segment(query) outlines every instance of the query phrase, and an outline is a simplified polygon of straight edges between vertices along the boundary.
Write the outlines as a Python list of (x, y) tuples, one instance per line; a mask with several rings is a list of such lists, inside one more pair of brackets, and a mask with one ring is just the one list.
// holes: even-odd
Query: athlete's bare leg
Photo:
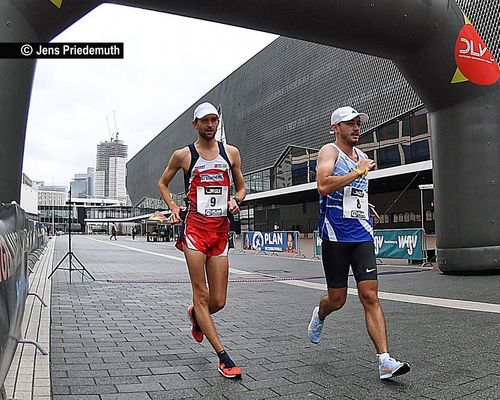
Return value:
[(388, 353), (387, 335), (385, 319), (378, 297), (378, 281), (374, 280), (359, 281), (357, 285), (358, 290), (358, 294), (365, 311), (365, 319), (367, 330), (378, 354), (384, 353)]
[(322, 297), (320, 301), (319, 308), (319, 319), (323, 320), (332, 312), (338, 310), (343, 307), (345, 303), (347, 295), (347, 288), (328, 288), (328, 294)]
[(209, 311), (210, 295), (206, 280), (205, 265), (207, 261), (207, 257), (202, 253), (198, 251), (189, 249), (184, 244), (183, 248), (188, 267), (192, 287), (194, 308), (197, 323), (217, 353), (224, 349), (219, 339), (215, 325)]
[(218, 256), (216, 257), (208, 257), (207, 259), (206, 268), (209, 291), (209, 310), (210, 314), (214, 314), (224, 308), (227, 296), (228, 280), (228, 256)]

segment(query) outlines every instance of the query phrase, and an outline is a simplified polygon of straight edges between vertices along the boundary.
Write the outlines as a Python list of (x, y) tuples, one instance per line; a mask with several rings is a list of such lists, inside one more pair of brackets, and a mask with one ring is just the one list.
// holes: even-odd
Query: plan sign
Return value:
[(251, 231), (249, 232), (242, 232), (242, 248), (245, 250), (253, 250), (269, 252), (277, 252), (298, 253), (298, 244), (299, 234), (295, 231), (273, 231), (269, 232)]

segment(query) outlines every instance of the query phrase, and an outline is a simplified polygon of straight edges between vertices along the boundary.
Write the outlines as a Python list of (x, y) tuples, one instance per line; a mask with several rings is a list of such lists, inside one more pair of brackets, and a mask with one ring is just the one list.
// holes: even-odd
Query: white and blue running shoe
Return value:
[(318, 344), (320, 340), (321, 332), (321, 331), (323, 327), (323, 322), (325, 321), (321, 321), (319, 317), (319, 306), (318, 306), (314, 308), (310, 322), (308, 326), (308, 336), (311, 342), (315, 344)]

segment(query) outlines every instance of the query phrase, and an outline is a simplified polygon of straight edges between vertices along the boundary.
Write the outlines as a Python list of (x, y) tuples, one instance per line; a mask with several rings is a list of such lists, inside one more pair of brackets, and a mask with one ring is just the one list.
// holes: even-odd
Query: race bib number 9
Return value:
[(343, 205), (343, 217), (353, 219), (362, 219), (367, 220), (369, 219), (369, 215), (368, 194), (362, 190), (348, 186), (344, 188)]
[(228, 191), (228, 187), (224, 186), (199, 186), (197, 189), (197, 212), (208, 217), (221, 217), (227, 215)]

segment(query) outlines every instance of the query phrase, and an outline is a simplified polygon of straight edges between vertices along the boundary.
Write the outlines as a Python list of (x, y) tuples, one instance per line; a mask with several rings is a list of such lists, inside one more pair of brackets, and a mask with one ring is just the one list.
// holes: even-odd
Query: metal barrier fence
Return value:
[(21, 328), (29, 285), (28, 278), (30, 271), (29, 264), (34, 262), (30, 254), (36, 256), (36, 251), (46, 244), (47, 237), (43, 225), (37, 222), (27, 219), (23, 210), (17, 204), (6, 204), (0, 203), (0, 386), (2, 388), (18, 344), (21, 339)]

